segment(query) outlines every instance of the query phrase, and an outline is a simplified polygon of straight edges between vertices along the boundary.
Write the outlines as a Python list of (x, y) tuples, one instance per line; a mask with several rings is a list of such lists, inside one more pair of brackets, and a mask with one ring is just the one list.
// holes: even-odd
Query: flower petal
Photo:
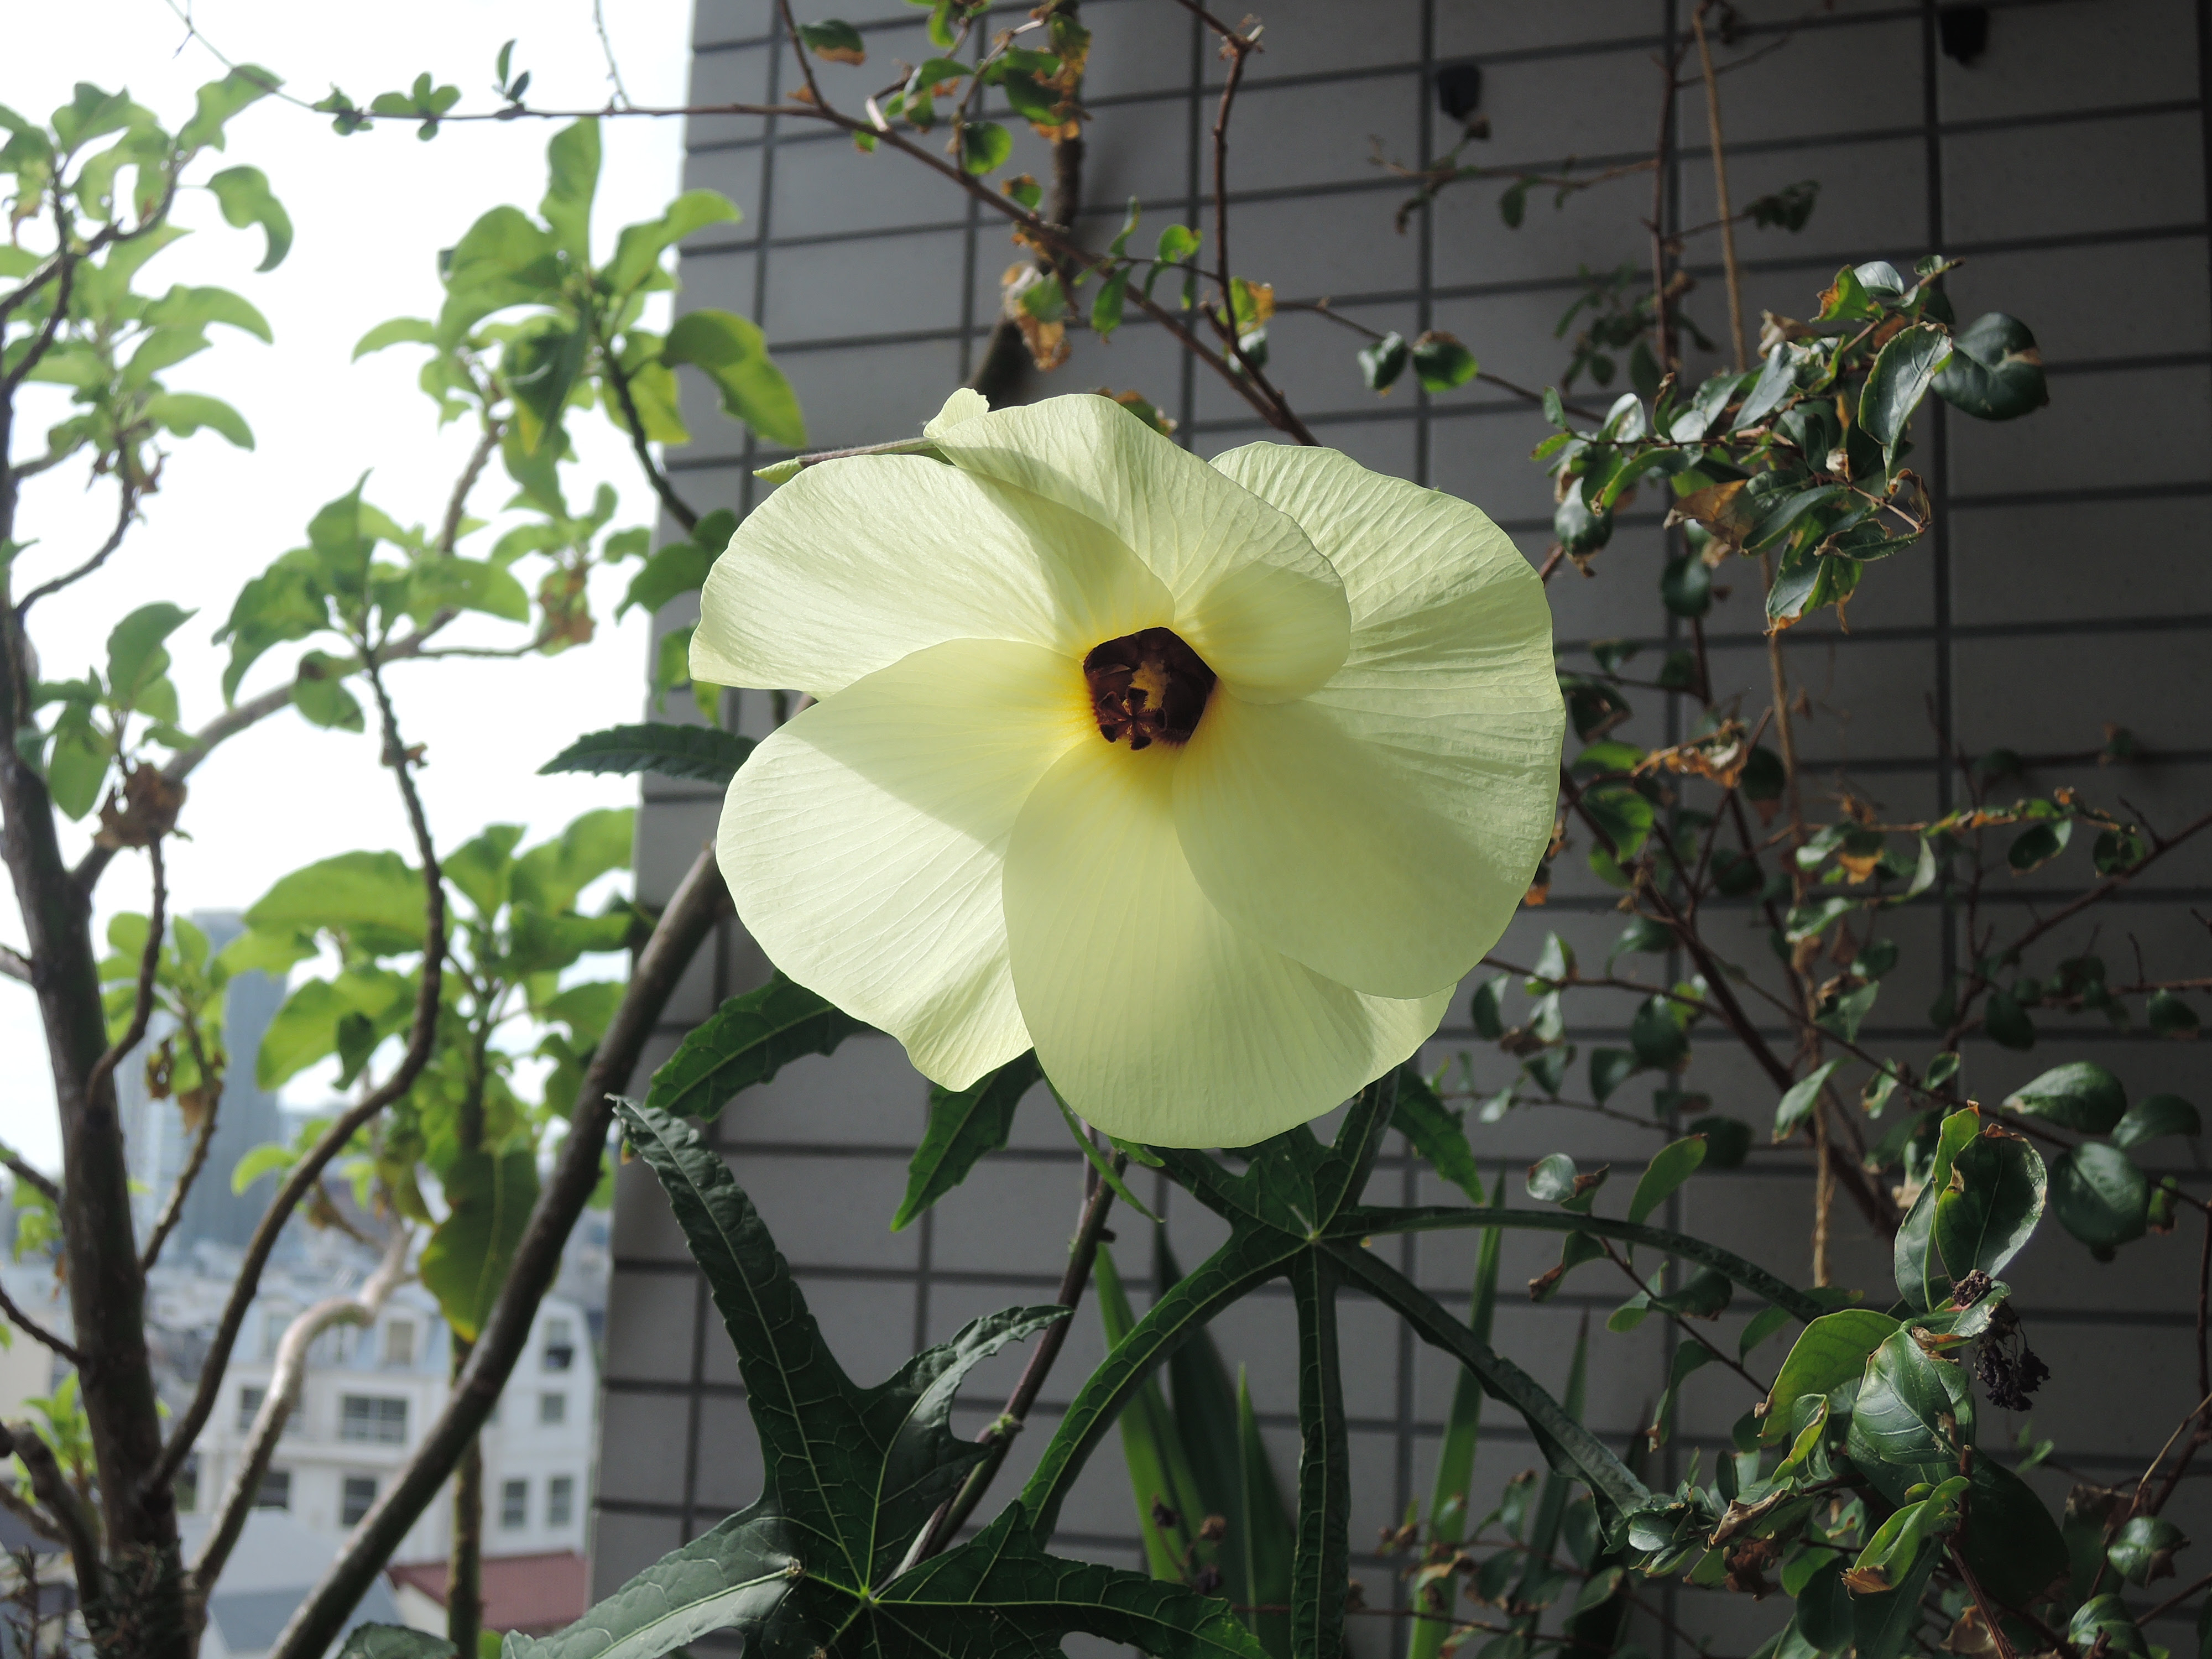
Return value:
[(695, 678), (711, 684), (803, 689), (821, 698), (923, 647), (964, 637), (1022, 641), (1080, 658), (1099, 641), (1170, 622), (1173, 606), (1166, 590), (1121, 543), (1090, 518), (921, 456), (853, 457), (809, 468), (778, 489), (742, 523), (707, 578), (690, 659)]
[(1413, 718), (1389, 730), (1376, 718), (1327, 706), (1320, 697), (1267, 707), (1217, 694), (1182, 756), (1175, 777), (1174, 809), (1182, 849), (1205, 895), (1236, 927), (1331, 979), (1376, 995), (1413, 998), (1458, 981), (1500, 937), (1520, 904), (1549, 836), (1559, 744), (1555, 710), (1490, 711), (1480, 722)]
[(1462, 693), (1520, 705), (1531, 692), (1558, 702), (1550, 614), (1542, 583), (1508, 537), (1479, 509), (1455, 497), (1370, 471), (1334, 450), (1258, 442), (1216, 457), (1212, 466), (1294, 519), (1337, 571), (1346, 587), (1352, 616), (1351, 648), (1329, 687), (1443, 695), (1436, 705), (1443, 711), (1461, 710)]
[(1364, 996), (1318, 975), (1234, 929), (1202, 894), (1182, 854), (1174, 823), (1171, 788), (1179, 758), (1163, 744), (1134, 755), (1117, 746), (1089, 741), (1071, 747), (1029, 795), (1007, 849), (1004, 890), (1008, 944), (1020, 1008), (1046, 1073), (1076, 1110), (1110, 1133), (1159, 1146), (1246, 1146), (1322, 1115), (1413, 1052), (1440, 1023), (1453, 989), (1413, 1001)]
[(918, 651), (802, 712), (760, 745), (731, 785), (718, 832), (717, 855), (743, 923), (781, 970), (842, 1008), (900, 1038), (919, 1071), (947, 1087), (959, 1088), (1032, 1046), (1012, 991), (1003, 920), (1000, 874), (1006, 840), (1035, 782), (1079, 738), (1101, 750), (1078, 663), (1032, 644), (960, 640)]
[(1301, 696), (1326, 682), (1345, 659), (1350, 623), (1341, 583), (1299, 526), (1105, 398), (1085, 392), (975, 416), (931, 431), (941, 451), (960, 468), (1051, 500), (1106, 527), (1156, 574), (1176, 601), (1174, 627), (1220, 677), (1249, 700), (1271, 702)]
[(1217, 696), (1186, 750), (1176, 791), (1185, 853), (1209, 897), (1236, 926), (1322, 973), (1376, 995), (1408, 996), (1462, 977), (1503, 934), (1550, 840), (1565, 726), (1542, 583), (1509, 540), (1480, 512), (1455, 498), (1371, 472), (1334, 451), (1260, 444), (1224, 454), (1214, 465), (1295, 516), (1343, 574), (1353, 617), (1352, 648), (1337, 675), (1296, 708), (1261, 708)]

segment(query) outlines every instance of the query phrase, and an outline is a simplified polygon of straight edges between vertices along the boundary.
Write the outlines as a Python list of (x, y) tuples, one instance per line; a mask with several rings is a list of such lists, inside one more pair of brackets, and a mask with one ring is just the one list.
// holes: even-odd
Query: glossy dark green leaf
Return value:
[(1359, 349), (1356, 356), (1366, 386), (1378, 393), (1387, 392), (1401, 376), (1408, 361), (1408, 345), (1402, 336), (1393, 331)]
[(2113, 1568), (2128, 1582), (2142, 1586), (2155, 1578), (2172, 1576), (2172, 1556), (2189, 1541), (2178, 1526), (2160, 1515), (2136, 1515), (2124, 1522), (2112, 1538), (2106, 1554)]
[(1790, 1438), (1796, 1401), (1805, 1396), (1823, 1396), (1862, 1377), (1870, 1355), (1900, 1328), (1897, 1321), (1870, 1309), (1850, 1308), (1824, 1315), (1812, 1321), (1799, 1335), (1784, 1360), (1768, 1395), (1768, 1410), (1761, 1420), (1760, 1438), (1766, 1444), (1782, 1443)]
[(1246, 1622), (1271, 1659), (1291, 1659), (1291, 1627), (1287, 1608), (1291, 1600), (1296, 1531), (1284, 1504), (1252, 1406), (1248, 1380), (1240, 1368), (1237, 1400), (1239, 1504), (1231, 1515), (1236, 1532), (1231, 1542), (1242, 1557), (1250, 1606), (1286, 1609), (1248, 1614)]
[(1419, 336), (1409, 349), (1409, 362), (1423, 390), (1436, 394), (1455, 389), (1476, 375), (1479, 367), (1476, 358), (1462, 342), (1449, 333), (1432, 331)]
[(927, 1127), (909, 1164), (908, 1189), (890, 1226), (898, 1231), (965, 1180), (982, 1156), (1006, 1146), (1018, 1102), (1043, 1078), (1033, 1050), (990, 1073), (964, 1091), (953, 1091), (934, 1085), (931, 1091)]
[(2050, 1207), (2065, 1230), (2094, 1251), (2105, 1252), (2142, 1236), (2147, 1229), (2150, 1194), (2147, 1178), (2124, 1151), (2106, 1143), (2091, 1141), (2060, 1155), (2049, 1167)]
[(961, 129), (961, 157), (965, 170), (971, 174), (985, 175), (1006, 163), (1012, 153), (1012, 136), (1004, 126), (993, 121), (967, 123)]
[(2151, 994), (2146, 1008), (2148, 1024), (2152, 1035), (2161, 1037), (2185, 1039), (2193, 1038), (2200, 1029), (2200, 1017), (2188, 1003), (2171, 991), (2160, 990)]
[(1817, 1109), (1821, 1091), (1844, 1062), (1830, 1060), (1790, 1086), (1778, 1105), (1772, 1138), (1777, 1144), (1787, 1139)]
[(1480, 1204), (1485, 1198), (1480, 1174), (1459, 1115), (1447, 1109), (1418, 1071), (1409, 1065), (1401, 1069), (1390, 1124), (1443, 1178), (1454, 1183)]
[(1659, 589), (1664, 609), (1675, 617), (1693, 619), (1707, 615), (1713, 603), (1713, 573), (1700, 554), (1693, 550), (1668, 561), (1663, 568)]
[(1931, 1547), (1919, 1550), (1914, 1564), (1892, 1589), (1880, 1594), (1853, 1595), (1851, 1607), (1855, 1659), (1897, 1659), (1910, 1648), (1914, 1632), (1923, 1618), (1922, 1599), (1941, 1552)]
[(1982, 1131), (1979, 1113), (1969, 1108), (1942, 1118), (1930, 1166), (1919, 1193), (1893, 1240), (1893, 1278), (1902, 1299), (1914, 1310), (1930, 1310), (1948, 1295), (1948, 1278), (1933, 1241), (1938, 1199), (1949, 1191), (1954, 1161)]
[(1350, 1561), (1351, 1476), (1335, 1303), (1337, 1271), (1332, 1257), (1309, 1251), (1292, 1265), (1290, 1278), (1298, 1328), (1299, 1499), (1291, 1584), (1291, 1649), (1299, 1659), (1338, 1659), (1343, 1651)]
[(2101, 1134), (2112, 1131), (2128, 1109), (2124, 1087), (2109, 1069), (2094, 1062), (2072, 1062), (2049, 1069), (2005, 1098), (2005, 1109), (2087, 1133)]
[(1985, 1035), (2002, 1047), (2022, 1051), (2033, 1048), (2037, 1034), (2034, 1025), (2019, 1000), (2007, 990), (1993, 988), (1989, 993), (1984, 1003), (1983, 1026)]
[(1883, 447), (1885, 459), (1894, 471), (1894, 457), (1900, 439), (1940, 368), (1952, 356), (1952, 341), (1943, 331), (1929, 325), (1906, 327), (1882, 347), (1859, 397), (1858, 426)]
[(659, 1179), (733, 1343), (766, 1468), (766, 1492), (794, 1528), (809, 1537), (809, 1572), (852, 1590), (882, 1583), (983, 1448), (952, 1433), (948, 1415), (961, 1379), (975, 1363), (1066, 1316), (1061, 1307), (1012, 1309), (972, 1322), (950, 1342), (923, 1352), (874, 1389), (855, 1386), (825, 1346), (806, 1301), (749, 1198), (695, 1127), (667, 1113), (617, 1101), (625, 1134)]
[(1763, 366), (1730, 425), (1730, 430), (1741, 431), (1757, 424), (1779, 405), (1792, 388), (1793, 367), (1788, 345), (1777, 343), (1768, 353)]
[(2010, 1468), (1988, 1457), (1976, 1457), (1970, 1471), (1970, 1490), (1957, 1547), (1984, 1588), (2002, 1603), (2017, 1607), (2030, 1605), (2055, 1586), (2062, 1587), (2069, 1570), (2068, 1551), (2058, 1525), (2036, 1492)]
[(728, 783), (753, 750), (753, 740), (708, 726), (678, 726), (666, 721), (649, 721), (641, 726), (611, 726), (603, 732), (587, 732), (537, 769), (540, 772), (658, 773), (663, 777), (693, 779), (702, 783)]
[(1705, 1162), (1709, 1149), (1704, 1138), (1694, 1134), (1668, 1144), (1656, 1154), (1640, 1177), (1628, 1205), (1628, 1220), (1641, 1224)]
[(1685, 1126), (1690, 1133), (1704, 1137), (1706, 1146), (1705, 1167), (1723, 1170), (1742, 1167), (1753, 1139), (1752, 1127), (1740, 1120), (1723, 1115), (1706, 1115), (1695, 1118)]
[(2084, 1653), (2097, 1649), (2113, 1656), (2146, 1656), (2152, 1650), (2119, 1595), (2106, 1594), (2091, 1598), (2076, 1609), (2067, 1632), (2069, 1640)]
[(858, 30), (848, 22), (835, 19), (799, 25), (801, 40), (808, 50), (827, 61), (859, 65), (866, 60), (865, 45)]
[(1852, 1412), (1848, 1443), (1852, 1462), (1892, 1504), (1905, 1504), (1911, 1486), (1939, 1482), (1958, 1471), (1960, 1447), (1972, 1443), (1973, 1413), (1966, 1373), (1960, 1364), (1935, 1359), (1922, 1350), (1907, 1330), (1900, 1330), (1884, 1340), (1869, 1360)]
[(2132, 1105), (2110, 1133), (2114, 1146), (2129, 1148), (2148, 1140), (2169, 1135), (2195, 1137), (2203, 1131), (2198, 1110), (2189, 1102), (2173, 1094), (2161, 1093), (2148, 1097)]
[(776, 973), (766, 985), (725, 1001), (714, 1014), (687, 1036), (674, 1054), (653, 1073), (646, 1105), (650, 1110), (710, 1121), (739, 1091), (773, 1077), (782, 1066), (808, 1054), (829, 1054), (848, 1036), (866, 1028), (829, 1002)]
[(2018, 1136), (2002, 1132), (1979, 1135), (1956, 1152), (1948, 1184), (1935, 1196), (1933, 1237), (1945, 1273), (1954, 1282), (1977, 1270), (1994, 1277), (2026, 1246), (2045, 1210), (2047, 1179), (2043, 1159), (2032, 1144)]
[(1676, 1005), (1668, 997), (1652, 995), (1639, 1005), (1632, 1019), (1629, 1038), (1641, 1064), (1659, 1070), (1669, 1070), (1689, 1054), (1689, 1042), (1676, 1016)]
[(1955, 407), (1977, 418), (1993, 421), (2009, 420), (2027, 414), (2049, 402), (2045, 374), (2034, 337), (2027, 325), (2002, 313), (1986, 313), (1955, 337), (1954, 355), (1934, 382), (1934, 390)]
[(1592, 1098), (1601, 1105), (1641, 1068), (1637, 1054), (1630, 1050), (1601, 1047), (1593, 1048), (1589, 1061), (1589, 1075)]

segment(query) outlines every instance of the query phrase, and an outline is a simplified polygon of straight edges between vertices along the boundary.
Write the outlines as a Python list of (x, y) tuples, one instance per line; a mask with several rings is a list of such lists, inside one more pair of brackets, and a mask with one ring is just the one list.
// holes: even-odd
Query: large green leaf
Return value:
[(580, 265), (588, 261), (590, 216), (601, 166), (601, 143), (596, 119), (586, 118), (556, 133), (547, 145), (549, 185), (538, 210), (554, 234), (556, 246)]
[(2050, 1197), (2051, 1210), (2068, 1231), (2094, 1251), (2105, 1252), (2143, 1236), (2148, 1222), (2149, 1186), (2144, 1173), (2122, 1150), (2105, 1143), (2091, 1141), (2059, 1156), (2050, 1169)]
[(435, 1297), (447, 1322), (464, 1340), (475, 1341), (503, 1285), (538, 1195), (539, 1185), (534, 1152), (526, 1145), (500, 1152), (461, 1152), (442, 1177), (449, 1215), (433, 1232), (422, 1254), (419, 1272), (424, 1287)]
[(2039, 1497), (2014, 1471), (1987, 1457), (1976, 1457), (1970, 1471), (1970, 1496), (1956, 1546), (1982, 1584), (1998, 1601), (2012, 1607), (2026, 1607), (2062, 1582), (2069, 1572), (2069, 1554), (2061, 1530)]
[(625, 296), (657, 270), (659, 254), (690, 234), (710, 224), (739, 220), (739, 210), (725, 197), (711, 190), (691, 190), (676, 197), (659, 219), (627, 226), (618, 235), (615, 257), (600, 274), (599, 287), (617, 299)]
[(1896, 450), (1911, 418), (1939, 370), (1952, 357), (1952, 341), (1940, 329), (1924, 324), (1903, 330), (1881, 348), (1861, 394), (1858, 411), (1860, 426), (1883, 448), (1885, 461), (1893, 472)]
[(1337, 1659), (1342, 1652), (1349, 1579), (1350, 1468), (1335, 1300), (1338, 1273), (1332, 1259), (1310, 1250), (1293, 1261), (1290, 1277), (1298, 1328), (1300, 1451), (1297, 1528), (1291, 1592), (1291, 1650), (1297, 1659)]
[(654, 1110), (711, 1120), (738, 1091), (771, 1078), (782, 1066), (805, 1055), (830, 1054), (845, 1038), (866, 1026), (814, 994), (778, 975), (763, 986), (726, 1001), (709, 1019), (692, 1031), (652, 1078), (647, 1104)]
[(1248, 1379), (1240, 1368), (1237, 1397), (1237, 1440), (1239, 1486), (1237, 1507), (1231, 1510), (1233, 1542), (1248, 1587), (1249, 1625), (1271, 1659), (1291, 1659), (1291, 1627), (1287, 1612), (1256, 1610), (1288, 1607), (1297, 1534), (1285, 1511), (1251, 1401)]
[(1933, 1231), (1937, 1201), (1949, 1191), (1955, 1158), (1981, 1132), (1979, 1112), (1970, 1107), (1943, 1118), (1929, 1176), (1893, 1241), (1893, 1266), (1895, 1285), (1908, 1305), (1917, 1311), (1931, 1309), (1947, 1295), (1949, 1282), (1935, 1248)]
[(1443, 1178), (1460, 1187), (1478, 1204), (1484, 1200), (1481, 1177), (1459, 1115), (1447, 1109), (1417, 1069), (1409, 1064), (1401, 1070), (1391, 1124)]
[(1863, 1376), (1869, 1356), (1900, 1328), (1898, 1321), (1870, 1309), (1844, 1309), (1814, 1320), (1801, 1334), (1785, 1358), (1769, 1394), (1765, 1414), (1760, 1422), (1760, 1440), (1769, 1444), (1787, 1443), (1796, 1433), (1794, 1413), (1797, 1401), (1807, 1396), (1825, 1396)]
[(660, 722), (616, 726), (582, 736), (538, 769), (542, 775), (568, 772), (626, 775), (649, 772), (676, 778), (726, 784), (753, 751), (754, 741), (713, 727)]
[[(1439, 1453), (1429, 1514), (1431, 1538), (1455, 1545), (1465, 1540), (1468, 1523), (1474, 1463), (1479, 1444), (1483, 1389), (1477, 1374), (1462, 1367), (1457, 1375)], [(1504, 1231), (1493, 1226), (1482, 1233), (1472, 1293), (1468, 1324), (1471, 1335), (1486, 1345), (1492, 1334)], [(1417, 1620), (1408, 1638), (1407, 1659), (1437, 1659), (1450, 1626), (1447, 1618), (1433, 1617)], [(1439, 1615), (1448, 1613), (1457, 1582), (1448, 1571), (1434, 1580), (1434, 1597), (1424, 1591), (1416, 1606)], [(1503, 1207), (1508, 1190), (1508, 1172), (1500, 1171), (1496, 1186), (1496, 1203)]]
[[(1120, 1435), (1148, 1570), (1153, 1577), (1182, 1583), (1200, 1565), (1218, 1565), (1218, 1550), (1199, 1534), (1208, 1510), (1175, 1419), (1156, 1380), (1146, 1380), (1120, 1413)], [(1102, 1245), (1097, 1254), (1095, 1273), (1097, 1305), (1103, 1333), (1109, 1350), (1125, 1340), (1136, 1322), (1109, 1248)]]
[(2108, 1134), (2120, 1121), (2128, 1106), (2124, 1087), (2109, 1069), (2094, 1062), (2073, 1062), (2049, 1069), (2008, 1097), (2003, 1103), (2007, 1109), (2045, 1120), (2085, 1133)]
[(1936, 1247), (1946, 1273), (1954, 1282), (1977, 1270), (1995, 1276), (2028, 1242), (2045, 1207), (2046, 1175), (2042, 1158), (2027, 1140), (1992, 1126), (1959, 1151), (1954, 1161), (1951, 1185), (1936, 1196), (1933, 1227)]
[(410, 940), (419, 947), (425, 937), (425, 889), (422, 875), (395, 852), (353, 852), (324, 860), (284, 876), (245, 913), (247, 925), (256, 931), (273, 933), (329, 929), (351, 933), (365, 927)]
[(675, 322), (662, 345), (662, 362), (670, 366), (687, 364), (701, 368), (718, 387), (725, 413), (749, 426), (763, 439), (793, 449), (805, 447), (805, 427), (796, 397), (784, 375), (770, 358), (761, 329), (749, 319), (717, 309), (690, 311)]
[(806, 1302), (750, 1199), (693, 1127), (663, 1111), (621, 1101), (617, 1105), (628, 1137), (659, 1178), (732, 1339), (766, 1467), (766, 1488), (801, 1540), (809, 1574), (854, 1591), (883, 1583), (983, 1447), (954, 1437), (946, 1420), (961, 1376), (987, 1355), (1067, 1316), (1057, 1306), (1011, 1310), (974, 1322), (952, 1340), (911, 1359), (890, 1380), (870, 1389), (854, 1384), (825, 1346)]
[(661, 1111), (618, 1102), (625, 1132), (661, 1181), (732, 1337), (766, 1467), (763, 1500), (647, 1571), (567, 1630), (536, 1642), (512, 1641), (507, 1659), (653, 1659), (715, 1628), (732, 1628), (755, 1659), (796, 1659), (826, 1652), (987, 1659), (1037, 1659), (1067, 1633), (1081, 1631), (1170, 1659), (1265, 1659), (1261, 1649), (1224, 1603), (1133, 1572), (1048, 1557), (1037, 1546), (1026, 1509), (1017, 1502), (972, 1540), (915, 1565), (908, 1560), (915, 1542), (984, 1448), (953, 1436), (947, 1418), (961, 1379), (981, 1358), (1067, 1316), (1061, 1306), (1010, 1310), (973, 1322), (951, 1342), (926, 1351), (872, 1389), (855, 1386), (825, 1346), (805, 1298), (747, 1196), (692, 1127)]
[(1910, 1486), (1939, 1482), (1957, 1472), (1961, 1446), (1972, 1443), (1973, 1416), (1971, 1396), (1961, 1366), (1954, 1362), (1935, 1359), (1922, 1350), (1909, 1330), (1900, 1329), (1882, 1342), (1868, 1363), (1852, 1413), (1848, 1444), (1852, 1462), (1892, 1504), (1904, 1504)]
[(2000, 312), (1984, 314), (1955, 336), (1954, 355), (1932, 384), (1937, 394), (1967, 414), (1987, 421), (2009, 420), (2027, 414), (2049, 402), (2045, 374), (2034, 337), (2026, 325)]
[(963, 1091), (932, 1087), (927, 1128), (910, 1162), (907, 1192), (890, 1224), (893, 1231), (901, 1230), (964, 1180), (982, 1156), (1006, 1146), (1015, 1111), (1021, 1099), (1043, 1078), (1033, 1051), (1005, 1064)]

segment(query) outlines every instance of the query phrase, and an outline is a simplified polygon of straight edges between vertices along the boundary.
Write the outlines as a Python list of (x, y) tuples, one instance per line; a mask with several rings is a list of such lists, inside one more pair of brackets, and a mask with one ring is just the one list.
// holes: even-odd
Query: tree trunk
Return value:
[[(457, 1465), (453, 1482), (453, 1506), (447, 1601), (447, 1632), (460, 1659), (475, 1659), (482, 1623), (483, 1457), (480, 1439), (471, 1439)], [(457, 1382), (474, 1346), (453, 1332), (452, 1375)]]
[[(44, 779), (18, 750), (13, 734), (31, 723), (34, 658), (3, 583), (0, 581), (0, 813), (4, 813), (4, 853), (26, 927), (58, 1107), (64, 1167), (61, 1218), (76, 1345), (82, 1358), (78, 1379), (99, 1472), (108, 1583), (101, 1603), (86, 1609), (88, 1626), (106, 1659), (191, 1659), (194, 1644), (188, 1629), (173, 1492), (143, 1485), (162, 1448), (157, 1398), (144, 1332), (144, 1285), (131, 1217), (125, 1149), (112, 1076), (88, 1097), (86, 1085), (107, 1043), (88, 900), (75, 886), (58, 843), (53, 805)], [(12, 478), (0, 477), (0, 543), (12, 538), (15, 495)]]

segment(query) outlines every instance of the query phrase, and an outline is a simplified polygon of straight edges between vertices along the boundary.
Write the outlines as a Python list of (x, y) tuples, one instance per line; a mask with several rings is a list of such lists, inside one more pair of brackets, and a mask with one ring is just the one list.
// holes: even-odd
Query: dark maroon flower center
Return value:
[(1170, 629), (1154, 627), (1100, 644), (1088, 653), (1083, 664), (1101, 734), (1110, 744), (1127, 739), (1132, 750), (1143, 750), (1157, 740), (1180, 745), (1190, 738), (1204, 711), (1217, 677), (1202, 659)]

